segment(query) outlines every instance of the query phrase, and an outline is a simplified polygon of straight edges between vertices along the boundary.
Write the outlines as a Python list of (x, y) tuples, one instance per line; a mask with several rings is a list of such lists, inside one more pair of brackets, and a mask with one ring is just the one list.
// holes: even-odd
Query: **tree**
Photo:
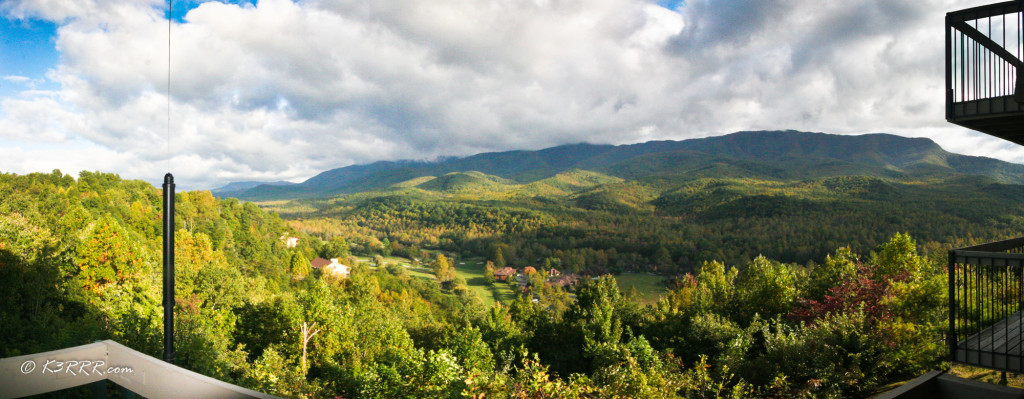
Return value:
[(482, 372), (490, 372), (494, 367), (494, 359), (491, 349), (483, 339), (483, 335), (480, 329), (468, 324), (458, 332), (460, 333), (445, 335), (442, 339), (442, 345), (448, 349), (459, 360), (462, 367), (467, 370)]
[(577, 290), (577, 302), (566, 312), (566, 320), (573, 330), (572, 334), (579, 334), (583, 339), (577, 344), (582, 344), (583, 355), (589, 364), (583, 365), (583, 370), (591, 372), (595, 365), (594, 360), (599, 359), (602, 353), (620, 342), (623, 330), (621, 319), (616, 311), (622, 298), (615, 279), (610, 275), (600, 276), (596, 281), (588, 282), (580, 285)]
[(124, 228), (110, 216), (105, 216), (96, 223), (89, 235), (78, 245), (77, 256), (77, 261), (80, 271), (79, 276), (84, 284), (93, 288), (108, 284), (133, 278), (139, 277), (144, 270), (144, 262), (140, 250)]
[(308, 372), (307, 363), (307, 347), (310, 340), (322, 330), (317, 329), (317, 323), (313, 321), (310, 325), (307, 321), (303, 321), (301, 327), (302, 354), (301, 361), (301, 369), (304, 376)]
[(495, 269), (494, 263), (490, 261), (487, 261), (484, 268), (484, 272), (483, 277), (485, 284), (492, 285), (496, 280), (494, 275)]
[(722, 315), (728, 315), (733, 309), (736, 292), (734, 282), (739, 272), (736, 268), (732, 266), (727, 272), (723, 263), (715, 261), (710, 261), (703, 264), (695, 279), (696, 291), (693, 300), (698, 312), (709, 310)]
[(672, 261), (671, 256), (667, 249), (663, 246), (658, 248), (653, 257), (652, 260), (657, 270), (664, 270), (671, 266), (672, 266)]
[(811, 277), (808, 289), (807, 297), (811, 299), (818, 300), (822, 299), (828, 292), (831, 288), (855, 278), (857, 272), (856, 255), (852, 252), (851, 248), (848, 246), (837, 249), (835, 253), (826, 257), (824, 264), (818, 265), (812, 269), (810, 277)]
[(302, 317), (300, 307), (292, 300), (279, 296), (256, 304), (247, 303), (236, 311), (237, 317), (236, 326), (234, 334), (235, 341), (244, 346), (249, 355), (250, 361), (260, 358), (265, 350), (271, 346), (284, 344), (294, 339), (292, 334), (294, 325), (298, 324)]
[(912, 276), (917, 276), (922, 267), (923, 262), (917, 255), (916, 243), (909, 234), (901, 233), (896, 233), (888, 242), (880, 246), (872, 255), (870, 263), (877, 265), (876, 273), (884, 277), (892, 278), (902, 273), (907, 273)]
[(527, 283), (532, 290), (538, 291), (544, 286), (547, 281), (549, 277), (549, 273), (545, 269), (540, 271), (536, 271), (527, 275)]
[(290, 271), (294, 278), (303, 279), (310, 273), (311, 266), (308, 260), (299, 252), (296, 253), (291, 256), (291, 264)]
[(455, 271), (446, 256), (442, 254), (438, 254), (435, 258), (432, 264), (432, 268), (439, 281), (444, 282), (453, 279), (455, 276)]
[(759, 256), (752, 261), (738, 280), (736, 288), (739, 295), (739, 309), (738, 320), (742, 322), (750, 321), (755, 313), (767, 319), (789, 312), (798, 298), (795, 277), (792, 271), (786, 266)]
[(494, 263), (495, 267), (500, 269), (501, 268), (506, 267), (506, 261), (501, 247), (495, 248)]
[(350, 254), (350, 250), (349, 245), (343, 237), (339, 236), (335, 236), (326, 242), (320, 249), (318, 255), (326, 259), (348, 257)]

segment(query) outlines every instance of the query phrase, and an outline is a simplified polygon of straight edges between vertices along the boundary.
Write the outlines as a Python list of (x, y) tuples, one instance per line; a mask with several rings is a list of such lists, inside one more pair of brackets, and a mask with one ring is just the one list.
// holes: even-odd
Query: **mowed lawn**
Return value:
[[(468, 286), (482, 301), (488, 308), (500, 301), (507, 304), (515, 299), (515, 294), (508, 284), (498, 282), (493, 287), (484, 283), (483, 275), (484, 259), (463, 260), (453, 261), (458, 276), (466, 280)], [(412, 277), (430, 280), (436, 280), (433, 272), (425, 265), (415, 265), (409, 258), (393, 257), (385, 257), (385, 263), (403, 265)], [(357, 256), (356, 258), (368, 264), (372, 270), (376, 268), (370, 257)]]
[[(385, 258), (385, 264), (397, 264), (405, 267), (411, 277), (430, 280), (434, 280), (435, 277), (432, 271), (425, 265), (415, 265), (410, 259), (399, 257), (390, 256)], [(377, 268), (371, 257), (359, 256), (354, 257), (367, 265), (372, 269), (376, 269)]]
[(493, 286), (485, 284), (483, 279), (485, 261), (481, 259), (458, 260), (453, 263), (456, 269), (457, 275), (465, 279), (470, 289), (489, 307), (500, 301), (507, 304), (515, 299), (515, 295), (512, 289), (507, 283), (501, 282), (496, 282)]
[(637, 296), (636, 300), (641, 303), (646, 304), (652, 304), (657, 302), (660, 297), (668, 292), (666, 288), (662, 283), (667, 279), (662, 276), (652, 275), (641, 273), (624, 273), (615, 276), (620, 290), (623, 294), (627, 294), (631, 288), (635, 288)]
[[(458, 276), (466, 280), (468, 286), (482, 301), (488, 308), (499, 302), (507, 304), (516, 299), (512, 288), (507, 283), (499, 282), (491, 286), (484, 283), (483, 274), (485, 260), (478, 258), (472, 258), (465, 260), (457, 260), (452, 262)], [(663, 284), (665, 277), (640, 273), (623, 273), (615, 277), (621, 292), (626, 295), (631, 288), (635, 289), (637, 296), (636, 300), (643, 304), (653, 304), (668, 291)], [(384, 258), (386, 263), (405, 266), (411, 277), (429, 280), (435, 280), (433, 272), (425, 265), (415, 265), (410, 259), (392, 256)], [(375, 268), (370, 257), (357, 257), (356, 258), (367, 263), (371, 268)]]

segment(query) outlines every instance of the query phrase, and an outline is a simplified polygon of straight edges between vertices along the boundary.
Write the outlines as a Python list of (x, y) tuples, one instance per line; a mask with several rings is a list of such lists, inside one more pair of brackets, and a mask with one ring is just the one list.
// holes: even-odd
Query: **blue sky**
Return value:
[(32, 82), (40, 82), (45, 80), (46, 71), (57, 64), (59, 55), (55, 47), (55, 41), (57, 25), (51, 22), (39, 20), (14, 20), (3, 18), (0, 21), (0, 67), (0, 81), (0, 96), (6, 97), (14, 95), (30, 86)]
[(622, 144), (665, 139), (679, 140), (749, 130), (793, 129), (841, 134), (887, 133), (930, 138), (951, 151), (1024, 163), (1024, 153), (1016, 146), (945, 123), (942, 99), (942, 29), (944, 12), (988, 3), (983, 0), (861, 0), (822, 2), (815, 0), (512, 0), (439, 0), (426, 2), (341, 0), (178, 1), (173, 9), (171, 125), (167, 127), (167, 6), (160, 0), (1, 0), (0, 9), (0, 172), (26, 173), (59, 169), (77, 176), (79, 170), (101, 170), (158, 183), (169, 166), (184, 189), (211, 188), (236, 180), (301, 181), (327, 169), (381, 160), (426, 159), (514, 149), (536, 149), (577, 142)]
[(657, 3), (661, 6), (671, 10), (676, 10), (685, 3), (681, 0), (659, 0)]
[[(200, 1), (192, 0), (172, 0), (172, 2), (167, 2), (173, 7), (171, 16), (175, 22), (181, 23), (185, 22), (185, 17), (189, 11), (196, 8), (202, 4), (211, 0)], [(253, 7), (257, 5), (257, 0), (225, 0), (219, 2), (226, 4), (230, 4), (242, 7)], [(164, 7), (164, 18), (167, 18), (166, 7)], [(671, 2), (678, 2), (680, 1), (674, 0)]]

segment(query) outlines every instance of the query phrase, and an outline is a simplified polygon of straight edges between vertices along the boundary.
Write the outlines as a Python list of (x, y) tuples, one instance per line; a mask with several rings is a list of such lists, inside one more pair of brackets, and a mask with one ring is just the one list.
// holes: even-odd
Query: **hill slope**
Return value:
[[(967, 174), (985, 176), (1002, 183), (1024, 183), (1024, 166), (988, 158), (967, 156), (947, 152), (929, 139), (904, 137), (887, 134), (872, 134), (849, 136), (789, 131), (734, 132), (729, 135), (679, 141), (655, 141), (621, 146), (582, 144), (565, 145), (536, 151), (513, 151), (481, 154), (435, 162), (384, 161), (366, 165), (353, 165), (324, 172), (300, 184), (284, 185), (259, 185), (243, 191), (218, 192), (218, 194), (249, 200), (275, 200), (329, 196), (385, 189), (418, 178), (472, 172), (495, 177), (491, 181), (496, 184), (537, 182), (571, 170), (594, 171), (615, 178), (644, 181), (653, 185), (656, 181), (716, 177), (790, 179), (809, 179), (854, 175), (894, 178), (944, 177), (955, 174)], [(457, 175), (447, 179), (473, 180), (479, 177)]]

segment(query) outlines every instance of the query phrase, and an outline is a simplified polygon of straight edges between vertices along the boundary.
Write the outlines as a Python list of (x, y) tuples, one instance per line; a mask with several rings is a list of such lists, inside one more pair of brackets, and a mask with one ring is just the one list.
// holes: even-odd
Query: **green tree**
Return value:
[(721, 315), (728, 315), (733, 312), (736, 293), (734, 283), (739, 273), (735, 266), (726, 271), (724, 264), (716, 261), (710, 261), (703, 264), (695, 279), (696, 291), (692, 300), (694, 305), (698, 308), (698, 312), (711, 311)]
[(672, 266), (673, 264), (669, 251), (663, 246), (658, 248), (658, 249), (653, 256), (652, 261), (656, 267), (660, 270), (664, 270)]
[(768, 259), (760, 255), (751, 262), (740, 276), (736, 285), (739, 296), (738, 320), (744, 323), (750, 321), (756, 313), (763, 318), (770, 319), (789, 312), (798, 298), (798, 293), (794, 274), (789, 268), (782, 264), (768, 260)]
[(548, 279), (549, 274), (546, 270), (542, 270), (533, 273), (527, 276), (527, 283), (530, 288), (535, 291), (539, 291), (544, 286)]
[(828, 292), (831, 288), (850, 280), (855, 277), (857, 270), (857, 256), (852, 252), (851, 248), (848, 246), (837, 249), (835, 253), (827, 257), (824, 263), (815, 267), (811, 270), (811, 280), (808, 287), (807, 297), (818, 300), (822, 299)]
[(870, 263), (877, 265), (876, 273), (891, 278), (905, 272), (913, 276), (918, 276), (923, 264), (922, 259), (917, 256), (917, 252), (916, 243), (909, 234), (903, 233), (896, 233), (888, 242), (880, 246), (871, 256)]
[(495, 249), (494, 258), (493, 262), (495, 267), (499, 269), (505, 267), (506, 267), (506, 260), (503, 254), (502, 246), (501, 248), (500, 246)]
[(455, 270), (450, 263), (447, 257), (442, 254), (438, 254), (432, 262), (432, 268), (438, 280), (442, 282), (448, 281), (454, 279), (455, 275)]
[(257, 303), (247, 303), (236, 311), (237, 317), (236, 328), (234, 334), (235, 341), (243, 345), (249, 356), (250, 361), (260, 358), (265, 350), (271, 346), (288, 344), (298, 339), (294, 326), (300, 324), (301, 314), (300, 308), (294, 301), (280, 296)]
[(311, 265), (309, 261), (305, 257), (302, 253), (298, 252), (292, 255), (290, 268), (291, 274), (295, 277), (299, 279), (304, 279), (310, 272)]
[(493, 285), (496, 280), (494, 274), (495, 270), (495, 266), (493, 262), (487, 261), (484, 268), (483, 279), (485, 284), (489, 285)]
[(84, 285), (94, 288), (120, 281), (137, 278), (145, 271), (145, 262), (140, 249), (126, 230), (110, 216), (105, 216), (98, 221), (87, 236), (79, 245), (77, 251), (77, 262), (80, 271), (79, 277)]
[[(602, 352), (608, 350), (620, 341), (623, 330), (621, 319), (616, 311), (622, 298), (616, 281), (613, 276), (605, 275), (594, 281), (587, 282), (579, 286), (576, 291), (577, 301), (566, 313), (566, 321), (577, 330), (582, 338), (582, 348), (584, 355), (592, 362)], [(590, 371), (593, 364), (583, 369)]]
[(494, 358), (490, 347), (483, 339), (483, 335), (480, 329), (471, 325), (467, 325), (456, 333), (446, 335), (442, 340), (442, 345), (450, 351), (458, 360), (463, 369), (470, 371), (481, 372), (491, 372), (494, 368)]
[(320, 247), (318, 255), (323, 258), (327, 259), (336, 258), (345, 258), (351, 255), (348, 242), (342, 236), (335, 236), (331, 238)]

